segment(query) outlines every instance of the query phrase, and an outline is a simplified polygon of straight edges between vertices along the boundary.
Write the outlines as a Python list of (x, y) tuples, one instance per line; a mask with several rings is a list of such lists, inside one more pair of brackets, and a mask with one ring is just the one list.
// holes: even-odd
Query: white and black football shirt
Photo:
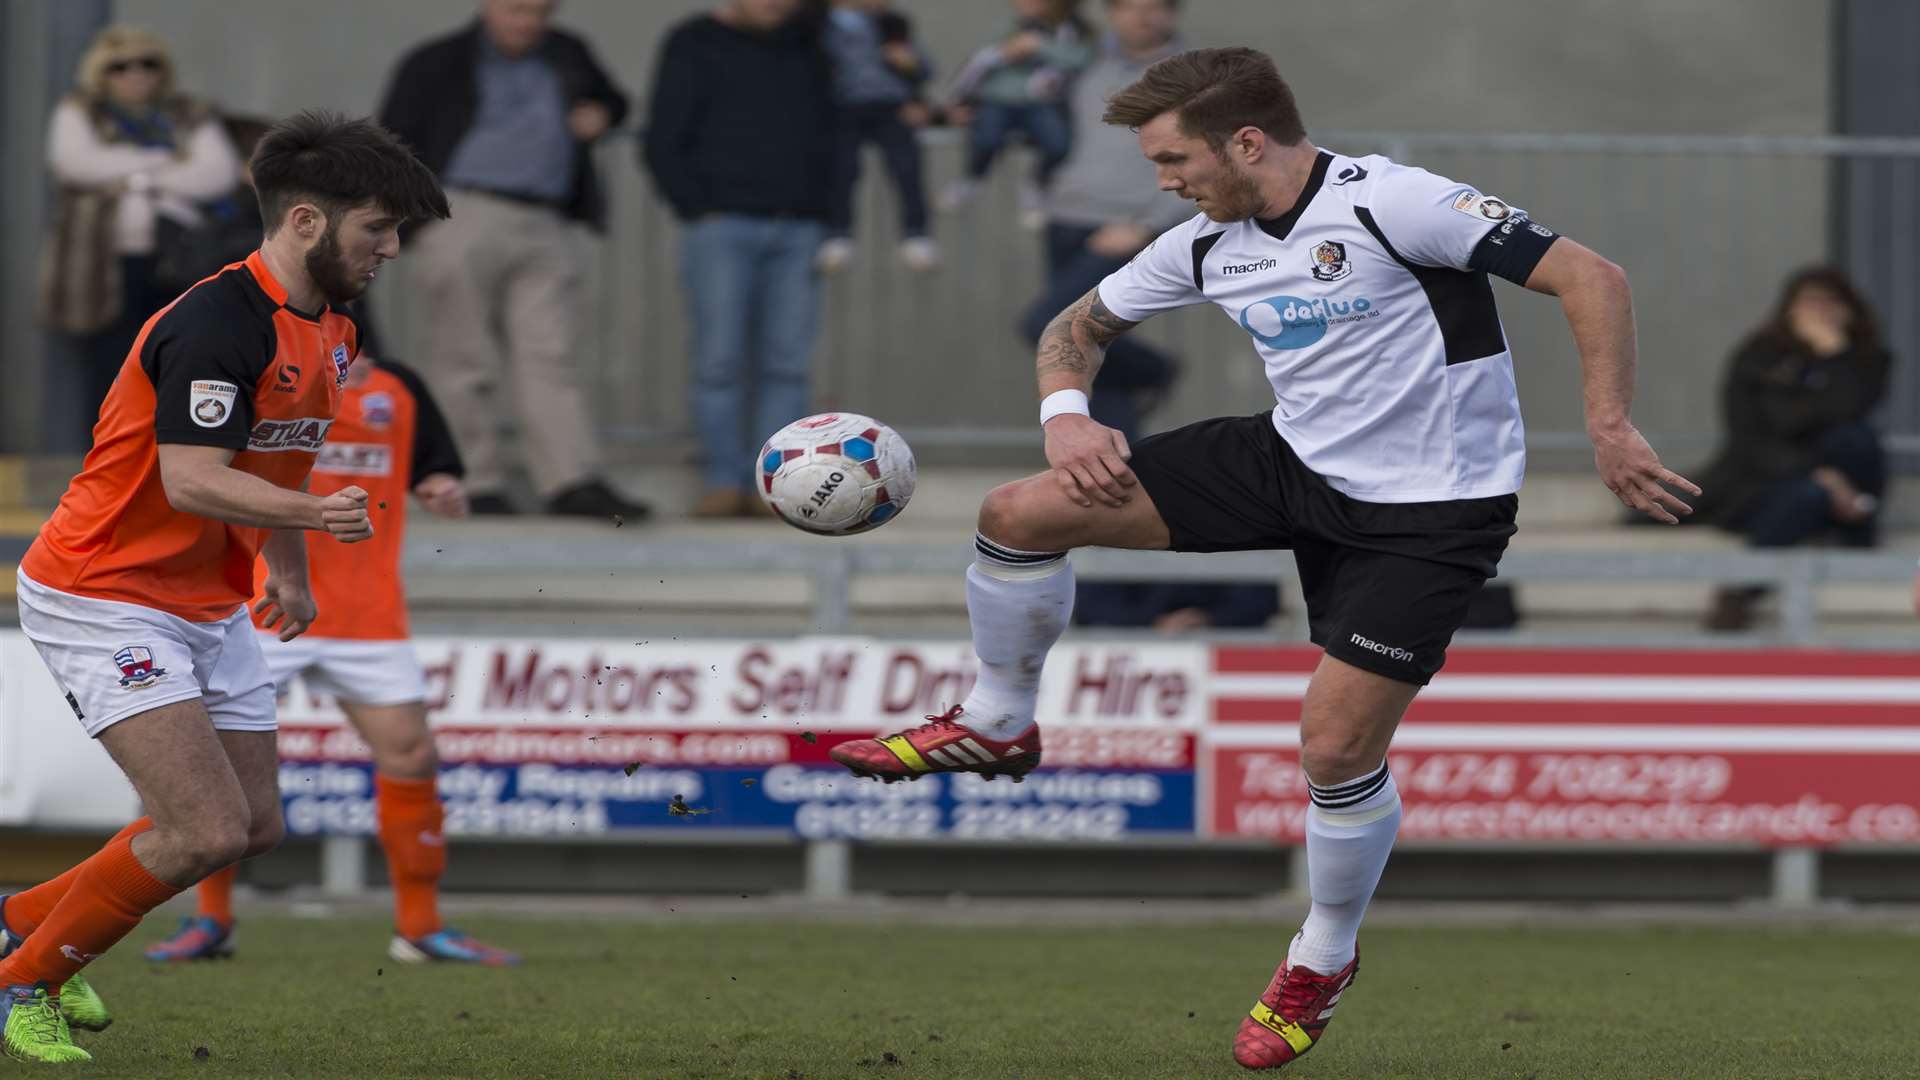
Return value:
[(1523, 284), (1557, 236), (1519, 209), (1474, 188), (1379, 156), (1350, 158), (1322, 151), (1295, 207), (1279, 219), (1216, 223), (1202, 214), (1170, 230), (1100, 285), (1100, 300), (1116, 315), (1131, 322), (1207, 300), (1219, 306), (1252, 337), (1276, 397), (1273, 426), (1309, 468), (1354, 500), (1393, 503), (1479, 498), (1517, 492), (1525, 472), (1524, 434), (1510, 356), (1487, 274)]

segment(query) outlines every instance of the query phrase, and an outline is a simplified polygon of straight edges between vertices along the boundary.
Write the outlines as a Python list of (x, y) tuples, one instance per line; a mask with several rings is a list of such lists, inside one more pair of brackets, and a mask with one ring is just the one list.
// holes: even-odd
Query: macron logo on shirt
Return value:
[(1248, 274), (1269, 270), (1277, 268), (1279, 264), (1276, 259), (1269, 257), (1254, 262), (1243, 264), (1229, 264), (1221, 267), (1221, 273), (1230, 276)]

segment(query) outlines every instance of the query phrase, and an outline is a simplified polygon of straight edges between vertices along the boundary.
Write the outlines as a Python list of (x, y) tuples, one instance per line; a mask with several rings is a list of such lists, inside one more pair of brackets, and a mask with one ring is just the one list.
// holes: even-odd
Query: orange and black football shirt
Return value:
[(254, 564), (269, 530), (229, 524), (173, 509), (162, 484), (157, 447), (161, 442), (215, 446), (236, 451), (230, 466), (293, 490), (305, 482), (332, 422), (362, 335), (351, 315), (329, 308), (309, 315), (287, 306), (288, 295), (257, 252), (191, 288), (147, 321), (109, 391), (94, 431), (94, 447), (20, 567), (40, 585), (77, 595), (140, 605), (201, 623), (229, 617), (252, 596)]
[[(410, 636), (400, 564), (410, 492), (424, 478), (439, 472), (462, 477), (464, 468), (446, 422), (417, 374), (394, 361), (361, 361), (346, 385), (340, 408), (310, 477), (309, 492), (323, 496), (353, 485), (367, 491), (375, 533), (369, 540), (347, 545), (325, 534), (310, 534), (307, 542), (310, 585), (319, 612), (306, 637), (397, 642)], [(259, 560), (253, 594), (260, 597), (268, 568)]]

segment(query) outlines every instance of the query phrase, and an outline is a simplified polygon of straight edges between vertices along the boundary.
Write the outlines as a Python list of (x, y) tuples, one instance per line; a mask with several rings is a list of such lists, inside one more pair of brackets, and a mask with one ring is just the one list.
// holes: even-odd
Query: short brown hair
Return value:
[(287, 211), (301, 201), (312, 200), (328, 217), (332, 229), (348, 209), (371, 203), (396, 216), (412, 220), (449, 217), (449, 207), (437, 178), (399, 138), (371, 120), (320, 110), (306, 110), (277, 123), (265, 133), (254, 150), (249, 164), (267, 236), (273, 235)]
[(1218, 153), (1232, 134), (1247, 126), (1255, 126), (1283, 145), (1297, 145), (1307, 136), (1293, 94), (1268, 56), (1247, 46), (1184, 51), (1155, 63), (1137, 80), (1109, 98), (1103, 122), (1136, 129), (1169, 112), (1176, 113), (1181, 133), (1202, 138)]

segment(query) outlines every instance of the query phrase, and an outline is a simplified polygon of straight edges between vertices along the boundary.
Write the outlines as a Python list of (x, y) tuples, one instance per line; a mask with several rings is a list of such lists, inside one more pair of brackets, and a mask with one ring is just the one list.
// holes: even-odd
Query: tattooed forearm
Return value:
[(1038, 348), (1037, 372), (1043, 381), (1050, 375), (1065, 375), (1077, 379), (1084, 378), (1091, 371), (1091, 365), (1086, 355), (1074, 341), (1072, 331), (1072, 308), (1053, 319), (1042, 333)]
[(1102, 303), (1097, 286), (1054, 318), (1042, 333), (1038, 349), (1037, 371), (1044, 393), (1051, 384), (1065, 383), (1082, 387), (1090, 383), (1108, 344), (1137, 323), (1119, 318)]
[(1104, 346), (1139, 323), (1122, 319), (1110, 311), (1101, 300), (1097, 288), (1081, 301), (1088, 305), (1084, 318), (1091, 328), (1098, 328), (1090, 330), (1096, 342)]

